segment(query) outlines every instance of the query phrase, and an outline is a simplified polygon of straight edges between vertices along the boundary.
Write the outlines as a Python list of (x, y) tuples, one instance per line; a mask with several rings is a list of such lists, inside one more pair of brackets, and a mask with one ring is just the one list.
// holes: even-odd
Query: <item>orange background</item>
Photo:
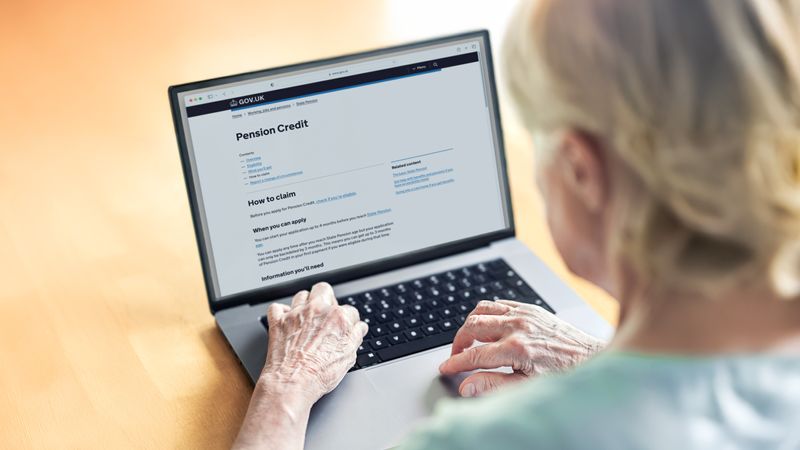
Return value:
[[(367, 49), (474, 28), (491, 28), (496, 49), (513, 1), (354, 0), (343, 2), (305, 1), (155, 2), (86, 1), (3, 2), (0, 8), (0, 99), (0, 335), (0, 447), (122, 448), (213, 448), (230, 445), (245, 411), (251, 387), (215, 327), (208, 310), (166, 93), (168, 85)], [(532, 157), (524, 134), (507, 107), (503, 109), (514, 208), (520, 237), (613, 323), (617, 306), (599, 290), (567, 274), (550, 241), (532, 179)]]

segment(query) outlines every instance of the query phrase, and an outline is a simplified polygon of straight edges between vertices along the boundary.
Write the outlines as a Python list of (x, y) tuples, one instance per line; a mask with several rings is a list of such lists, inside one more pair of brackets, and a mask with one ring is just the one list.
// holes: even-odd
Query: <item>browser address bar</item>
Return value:
[(272, 81), (270, 88), (280, 88), (309, 83), (352, 75), (395, 66), (397, 63), (396, 59), (382, 59), (380, 60), (370, 61), (342, 66), (336, 66), (290, 77)]

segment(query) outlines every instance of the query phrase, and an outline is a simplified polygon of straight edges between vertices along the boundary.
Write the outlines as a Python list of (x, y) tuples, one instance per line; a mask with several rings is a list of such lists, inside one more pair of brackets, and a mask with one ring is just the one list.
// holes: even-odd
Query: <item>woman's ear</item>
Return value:
[(560, 155), (558, 166), (564, 181), (565, 187), (571, 190), (574, 198), (580, 201), (589, 213), (598, 213), (605, 208), (608, 200), (608, 167), (604, 150), (597, 139), (585, 133), (569, 130), (562, 135), (559, 151)]

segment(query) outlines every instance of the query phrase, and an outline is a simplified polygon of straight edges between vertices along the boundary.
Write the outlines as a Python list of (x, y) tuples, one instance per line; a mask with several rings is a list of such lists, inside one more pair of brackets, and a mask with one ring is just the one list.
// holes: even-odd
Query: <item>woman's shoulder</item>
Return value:
[(564, 447), (563, 437), (568, 421), (573, 426), (580, 427), (596, 411), (600, 412), (612, 406), (619, 408), (618, 402), (614, 405), (611, 399), (620, 399), (619, 380), (615, 377), (617, 358), (598, 357), (567, 374), (545, 376), (505, 388), (498, 392), (481, 398), (446, 400), (439, 403), (433, 416), (407, 442), (403, 449), (467, 449), (490, 448), (530, 448), (532, 443), (541, 448), (555, 448)]
[[(532, 380), (480, 399), (445, 401), (440, 404), (431, 420), (409, 439), (405, 448), (469, 449), (476, 448), (585, 448), (692, 448), (696, 438), (713, 438), (705, 444), (716, 444), (751, 442), (755, 448), (770, 443), (764, 440), (756, 441), (738, 431), (736, 421), (763, 419), (765, 428), (777, 421), (800, 420), (796, 406), (800, 402), (800, 359), (748, 357), (734, 358), (690, 358), (611, 353), (600, 356), (569, 373)], [(721, 403), (731, 403), (725, 407), (727, 417), (719, 416)], [(785, 391), (798, 392), (793, 399), (786, 399)], [(743, 428), (757, 434), (762, 431), (750, 425)], [(688, 429), (701, 424), (705, 430)]]

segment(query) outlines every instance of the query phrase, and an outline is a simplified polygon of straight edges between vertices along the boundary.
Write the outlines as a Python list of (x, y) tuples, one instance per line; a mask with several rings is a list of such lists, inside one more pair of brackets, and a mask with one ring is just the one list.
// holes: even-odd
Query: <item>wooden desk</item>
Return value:
[[(428, 2), (420, 0), (325, 2), (259, 0), (220, 3), (143, 1), (126, 4), (106, 1), (46, 2), (4, 2), (0, 16), (0, 85), (4, 107), (0, 108), (0, 321), (0, 383), (0, 448), (216, 448), (230, 445), (244, 413), (250, 393), (248, 382), (216, 329), (208, 311), (166, 95), (167, 85), (358, 50), (487, 25), (498, 31), (509, 10), (510, 2)], [(521, 238), (546, 260), (610, 321), (616, 316), (613, 302), (590, 286), (567, 275), (550, 242), (533, 185), (528, 144), (518, 125), (507, 119), (508, 157), (516, 216)]]

